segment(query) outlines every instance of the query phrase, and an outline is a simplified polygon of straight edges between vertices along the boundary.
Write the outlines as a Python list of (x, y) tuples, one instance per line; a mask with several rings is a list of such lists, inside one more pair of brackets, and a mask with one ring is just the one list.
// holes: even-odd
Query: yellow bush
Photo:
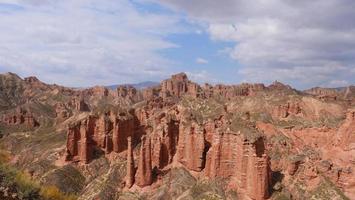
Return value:
[(29, 175), (22, 172), (20, 172), (18, 171), (15, 178), (15, 181), (19, 186), (24, 187), (39, 187), (37, 183), (33, 181)]
[(57, 187), (53, 186), (43, 186), (40, 193), (43, 198), (47, 200), (75, 200), (78, 198), (74, 195), (67, 195), (62, 193)]

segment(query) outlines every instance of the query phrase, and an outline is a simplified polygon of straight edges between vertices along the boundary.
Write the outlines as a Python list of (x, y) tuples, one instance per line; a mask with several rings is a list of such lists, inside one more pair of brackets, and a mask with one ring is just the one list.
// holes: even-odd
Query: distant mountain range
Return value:
[(120, 86), (124, 86), (129, 85), (135, 87), (137, 89), (142, 89), (154, 86), (159, 85), (159, 82), (150, 81), (147, 81), (138, 83), (130, 84), (121, 84), (106, 86), (104, 87), (114, 90), (118, 87)]

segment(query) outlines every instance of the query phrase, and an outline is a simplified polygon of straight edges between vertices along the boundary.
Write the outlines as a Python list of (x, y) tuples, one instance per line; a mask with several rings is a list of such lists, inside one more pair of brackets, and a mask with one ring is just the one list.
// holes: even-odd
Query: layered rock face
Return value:
[[(6, 112), (2, 110), (1, 131), (9, 125), (9, 130), (1, 137), (18, 137), (18, 140), (9, 140), (15, 149), (17, 142), (25, 141), (29, 144), (34, 141), (33, 148), (34, 152), (40, 152), (37, 148), (48, 140), (56, 144), (52, 149), (40, 149), (47, 154), (36, 158), (50, 157), (45, 163), (53, 161), (53, 157), (65, 158), (66, 162), (58, 158), (55, 167), (67, 164), (76, 168), (87, 177), (82, 199), (95, 198), (114, 199), (118, 196), (105, 197), (106, 193), (117, 193), (121, 194), (126, 192), (140, 194), (149, 199), (182, 199), (186, 197), (192, 199), (199, 199), (194, 192), (202, 190), (201, 184), (213, 193), (218, 190), (205, 186), (205, 182), (220, 184), (225, 193), (211, 196), (234, 199), (229, 192), (236, 192), (239, 199), (252, 199), (257, 200), (277, 198), (279, 194), (290, 193), (293, 199), (312, 199), (318, 187), (323, 187), (322, 183), (329, 181), (336, 188), (353, 198), (355, 181), (354, 176), (354, 118), (352, 87), (341, 89), (334, 99), (319, 100), (319, 95), (332, 95), (316, 91), (310, 94), (294, 90), (289, 86), (276, 82), (268, 86), (261, 84), (219, 85), (199, 85), (190, 81), (184, 72), (173, 76), (157, 86), (140, 90), (130, 86), (122, 86), (113, 91), (101, 86), (79, 90), (44, 84), (34, 77), (23, 80), (18, 77), (12, 77), (9, 82), (19, 81), (16, 86), (6, 87), (0, 98), (2, 105), (6, 105)], [(55, 132), (43, 133), (40, 129), (23, 133), (21, 128), (16, 134), (11, 134), (15, 125), (27, 124), (31, 127), (36, 127), (37, 118), (42, 123), (54, 124)], [(53, 135), (60, 134), (65, 126), (70, 123), (67, 129), (66, 150), (53, 155), (63, 141), (52, 141)], [(188, 173), (193, 185), (189, 185), (172, 175), (177, 168), (185, 172), (177, 175), (184, 179)], [(7, 89), (12, 87), (21, 92), (23, 99), (15, 99)], [(99, 195), (93, 194), (99, 190), (94, 185), (109, 184)], [(177, 194), (176, 188), (182, 193), (173, 197), (163, 193)], [(24, 108), (18, 111), (14, 109), (18, 103)], [(34, 138), (37, 132), (40, 137), (47, 134), (48, 138)], [(7, 96), (14, 100), (7, 104)], [(43, 163), (35, 159), (31, 164)], [(30, 156), (20, 161), (32, 159)], [(160, 198), (153, 198), (154, 194)]]
[(67, 151), (65, 157), (65, 161), (78, 161), (86, 163), (92, 159), (92, 154), (94, 150), (99, 150), (104, 151), (107, 155), (113, 151), (118, 153), (128, 149), (128, 145), (127, 137), (134, 137), (134, 119), (126, 113), (121, 113), (117, 116), (111, 113), (105, 113), (99, 117), (93, 116), (89, 116), (85, 119), (76, 123), (71, 125), (68, 129), (67, 136)]
[[(265, 151), (263, 138), (259, 137), (251, 141), (243, 136), (245, 134), (238, 132), (231, 132), (228, 128), (228, 122), (219, 116), (218, 120), (201, 123), (192, 118), (185, 118), (187, 110), (181, 110), (177, 107), (172, 107), (168, 111), (156, 114), (151, 113), (149, 117), (145, 115), (133, 117), (139, 120), (134, 124), (131, 118), (123, 119), (110, 113), (97, 117), (91, 116), (69, 128), (66, 161), (78, 161), (82, 163), (88, 163), (92, 159), (93, 151), (100, 149), (107, 153), (127, 151), (127, 164), (126, 187), (130, 188), (134, 184), (140, 187), (148, 186), (152, 184), (157, 172), (153, 173), (153, 169), (162, 170), (177, 165), (181, 165), (187, 169), (204, 175), (212, 179), (219, 178), (227, 178), (233, 187), (256, 200), (267, 199), (270, 179), (268, 158)], [(135, 170), (135, 161), (133, 150), (133, 140), (138, 140), (139, 146), (137, 170)], [(138, 134), (140, 130), (139, 126), (145, 130), (145, 134), (139, 139)], [(142, 115), (146, 107), (131, 113)], [(152, 108), (158, 106), (157, 102), (152, 104)]]
[(265, 88), (264, 84), (252, 84), (242, 83), (244, 84), (231, 86), (229, 85), (225, 85), (219, 84), (215, 86), (205, 85), (203, 88), (204, 96), (206, 97), (219, 96), (227, 98), (232, 98), (238, 96), (251, 96), (255, 94), (257, 92), (265, 90)]
[(191, 124), (192, 125), (187, 125), (183, 123), (180, 127), (179, 135), (178, 154), (178, 161), (191, 170), (196, 171), (202, 171), (204, 167), (205, 157), (204, 159), (205, 141), (205, 137), (204, 133), (203, 128), (195, 123)]
[(305, 91), (306, 93), (314, 95), (325, 96), (337, 96), (338, 94), (337, 90), (329, 88), (324, 88), (316, 87)]
[(77, 111), (89, 111), (89, 108), (83, 97), (77, 97), (79, 98), (74, 98), (69, 102), (68, 102), (67, 106), (72, 108)]
[(247, 194), (250, 198), (259, 200), (265, 199), (270, 195), (268, 194), (270, 179), (270, 169), (268, 157), (265, 150), (264, 143), (264, 139), (261, 137), (254, 138), (252, 140), (245, 138), (243, 134), (232, 132), (227, 129), (223, 130), (223, 127), (219, 127), (212, 130), (209, 128), (209, 132), (213, 131), (213, 136), (211, 146), (207, 153), (205, 175), (211, 178), (228, 178), (231, 180), (230, 184)]
[(24, 125), (29, 128), (33, 128), (39, 126), (39, 124), (31, 112), (20, 107), (18, 107), (12, 112), (4, 114), (0, 120), (0, 122), (1, 122), (7, 125)]
[(136, 102), (141, 101), (142, 99), (141, 93), (137, 91), (137, 89), (132, 86), (126, 85), (128, 86), (121, 86), (117, 88), (117, 93), (118, 97), (120, 97), (131, 100), (131, 101)]
[(134, 184), (135, 176), (135, 166), (133, 152), (132, 141), (131, 137), (128, 137), (127, 140), (128, 145), (127, 154), (127, 170), (126, 181), (126, 185), (129, 189)]
[(347, 86), (349, 87), (339, 88), (325, 88), (317, 87), (306, 90), (304, 92), (308, 94), (314, 95), (323, 100), (330, 100), (345, 99), (350, 101), (350, 102), (354, 99), (355, 95), (355, 86)]
[(297, 102), (288, 102), (288, 103), (284, 105), (280, 105), (276, 107), (273, 111), (273, 116), (277, 118), (286, 118), (291, 115), (296, 115), (301, 113), (302, 109), (299, 103)]
[(353, 110), (349, 110), (346, 114), (346, 118), (345, 121), (339, 129), (337, 135), (338, 145), (343, 148), (343, 149), (348, 151), (353, 150), (355, 150), (355, 109), (351, 109)]
[(135, 183), (139, 186), (143, 187), (146, 186), (151, 185), (153, 180), (152, 169), (151, 149), (151, 141), (149, 137), (143, 136), (141, 139), (141, 146), (139, 156), (138, 166), (136, 175), (135, 179)]
[(161, 84), (161, 87), (160, 96), (164, 98), (172, 96), (175, 96), (180, 97), (185, 94), (188, 94), (192, 96), (197, 97), (199, 94), (199, 85), (188, 80), (187, 76), (185, 73), (181, 73), (172, 76), (171, 79), (164, 80)]

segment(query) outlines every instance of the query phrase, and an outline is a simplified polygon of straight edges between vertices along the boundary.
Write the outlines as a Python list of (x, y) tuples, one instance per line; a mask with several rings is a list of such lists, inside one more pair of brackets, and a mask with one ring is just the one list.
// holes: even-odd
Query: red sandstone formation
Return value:
[(298, 102), (289, 102), (285, 105), (280, 105), (275, 108), (273, 112), (273, 116), (277, 118), (286, 118), (290, 115), (292, 114), (295, 115), (300, 114), (302, 110)]
[(81, 98), (73, 98), (68, 104), (68, 106), (73, 108), (77, 111), (87, 111), (89, 110), (88, 106), (85, 101), (83, 97), (79, 97)]
[(114, 118), (113, 127), (113, 137), (112, 135), (113, 143), (113, 151), (117, 152), (121, 152), (127, 149), (127, 147), (126, 145), (128, 141), (127, 140), (128, 137), (132, 137), (134, 141), (135, 140), (134, 135), (134, 128), (135, 130), (134, 124), (134, 120), (131, 118), (126, 117), (124, 116), (119, 117), (121, 118), (115, 119)]
[(154, 86), (156, 87), (151, 87), (147, 88), (142, 91), (142, 95), (143, 99), (147, 100), (152, 99), (155, 97), (159, 96), (160, 90), (160, 86)]
[(292, 88), (288, 85), (286, 85), (278, 81), (274, 81), (271, 85), (268, 86), (268, 89), (273, 90), (292, 90)]
[(337, 96), (338, 93), (337, 90), (329, 88), (324, 88), (316, 87), (305, 91), (306, 93), (319, 96)]
[(165, 119), (165, 118), (161, 120), (160, 125), (157, 126), (151, 135), (152, 145), (152, 161), (153, 167), (157, 167), (158, 169), (162, 169), (169, 164), (172, 163), (174, 155), (175, 155), (178, 141), (179, 133), (179, 126), (178, 122), (175, 121), (170, 119)]
[(199, 94), (199, 85), (188, 80), (187, 76), (185, 73), (181, 73), (172, 76), (171, 79), (164, 80), (161, 84), (161, 89), (160, 96), (164, 98), (171, 96), (175, 96), (179, 97), (185, 94), (188, 94), (192, 96), (197, 97)]
[(337, 135), (338, 145), (347, 151), (354, 150), (355, 150), (355, 126), (355, 109), (351, 110), (349, 110), (346, 115), (346, 118), (344, 122), (340, 128), (339, 129)]
[(61, 103), (57, 103), (55, 106), (56, 117), (60, 119), (67, 119), (70, 115), (69, 111), (68, 110), (65, 103), (59, 102)]
[(19, 107), (15, 109), (15, 111), (9, 113), (3, 114), (2, 118), (0, 119), (0, 123), (1, 122), (7, 125), (24, 125), (29, 128), (33, 128), (39, 126), (39, 124), (30, 111), (23, 109), (20, 107)]
[(262, 84), (252, 84), (242, 83), (244, 84), (229, 86), (230, 85), (225, 85), (219, 84), (213, 87), (206, 84), (204, 88), (203, 86), (204, 93), (206, 97), (210, 97), (214, 95), (223, 97), (228, 98), (232, 98), (238, 96), (250, 96), (255, 95), (256, 92), (263, 91), (266, 87)]
[(93, 149), (92, 145), (92, 141), (90, 137), (89, 138), (90, 133), (89, 132), (88, 125), (91, 121), (89, 119), (77, 123), (70, 126), (67, 135), (67, 148), (65, 158), (66, 161), (78, 161), (84, 163), (88, 163), (92, 158)]
[(201, 171), (204, 167), (205, 136), (204, 135), (203, 127), (202, 127), (196, 123), (188, 124), (184, 122), (180, 124), (179, 137), (179, 141), (177, 149), (178, 157), (178, 161), (191, 170), (196, 171)]
[(137, 102), (142, 100), (141, 93), (137, 91), (137, 89), (132, 86), (126, 85), (128, 86), (119, 86), (117, 89), (117, 93), (118, 97), (122, 97), (123, 98), (128, 99), (133, 102)]
[[(117, 116), (110, 112), (99, 116), (101, 117), (91, 116), (87, 117), (86, 119), (75, 124), (70, 126), (68, 130), (67, 148), (66, 161), (89, 161), (91, 158), (91, 153), (93, 149), (102, 149), (107, 155), (113, 151), (120, 152), (128, 148), (127, 144), (128, 144), (127, 138), (130, 136), (135, 136), (133, 135), (134, 129), (134, 119), (126, 113), (121, 113)], [(82, 152), (81, 149), (86, 149), (86, 148), (90, 150)], [(86, 143), (82, 143), (83, 139), (85, 139)], [(85, 130), (86, 134), (83, 134), (83, 130)], [(79, 137), (85, 135), (85, 138)], [(84, 153), (88, 151), (88, 154)]]
[(126, 181), (126, 185), (129, 189), (134, 184), (135, 172), (134, 158), (133, 155), (132, 141), (131, 137), (128, 137), (127, 140), (128, 144), (127, 155), (127, 170)]
[(95, 86), (95, 87), (87, 89), (83, 91), (82, 90), (82, 95), (85, 96), (96, 96), (101, 97), (110, 95), (109, 94), (109, 90), (107, 88), (100, 86)]
[(244, 191), (250, 198), (260, 200), (267, 198), (270, 179), (269, 174), (269, 162), (264, 150), (264, 146), (262, 138), (252, 143), (248, 139), (244, 139), (242, 135), (234, 133), (226, 132), (217, 129), (213, 137), (213, 140), (211, 148), (208, 152), (206, 162), (206, 167), (205, 172), (207, 177), (215, 178), (219, 177), (230, 178), (235, 182), (237, 182), (232, 185), (236, 185), (239, 189)]
[(344, 94), (344, 98), (347, 99), (351, 99), (355, 97), (355, 86), (349, 86), (345, 88)]
[(135, 181), (138, 186), (142, 187), (146, 186), (151, 185), (153, 180), (152, 173), (152, 168), (151, 149), (151, 142), (149, 137), (143, 136), (141, 139), (141, 143), (140, 154), (138, 164), (137, 172), (135, 177)]
[[(131, 188), (134, 184), (141, 187), (152, 185), (156, 174), (160, 176), (162, 172), (176, 166), (182, 166), (194, 174), (212, 179), (221, 178), (228, 180), (228, 186), (251, 199), (258, 200), (264, 200), (270, 197), (271, 177), (271, 168), (275, 171), (282, 171), (288, 179), (308, 182), (313, 184), (320, 179), (319, 173), (323, 174), (344, 190), (352, 190), (347, 184), (352, 183), (351, 172), (345, 169), (335, 170), (334, 166), (342, 162), (344, 157), (354, 150), (355, 139), (353, 136), (355, 112), (350, 109), (345, 120), (338, 129), (325, 127), (292, 129), (280, 128), (272, 123), (276, 121), (282, 121), (287, 124), (295, 116), (302, 118), (309, 117), (309, 121), (322, 117), (326, 113), (331, 113), (332, 109), (338, 110), (342, 106), (334, 106), (326, 112), (327, 108), (316, 103), (322, 102), (314, 98), (311, 102), (295, 99), (282, 100), (259, 106), (266, 112), (260, 114), (253, 111), (254, 96), (265, 98), (265, 94), (280, 95), (294, 90), (289, 86), (276, 82), (266, 88), (263, 84), (244, 84), (232, 86), (219, 85), (213, 86), (207, 84), (202, 87), (188, 80), (186, 74), (180, 73), (162, 82), (160, 86), (146, 89), (141, 91), (129, 86), (124, 86), (117, 88), (116, 98), (123, 99), (139, 103), (132, 107), (130, 112), (117, 112), (111, 111), (101, 115), (92, 115), (68, 128), (68, 135), (66, 160), (84, 163), (89, 163), (95, 150), (103, 150), (106, 154), (127, 152), (127, 164), (126, 187)], [(276, 149), (283, 155), (290, 154), (296, 154), (309, 147), (317, 150), (324, 147), (321, 151), (327, 155), (329, 151), (334, 150), (341, 158), (332, 162), (327, 163), (319, 158), (308, 158), (308, 162), (286, 158), (270, 161), (269, 152)], [(203, 107), (216, 96), (225, 98), (221, 106), (222, 114), (205, 117), (202, 112), (210, 111), (212, 106), (208, 108)], [(203, 103), (194, 105), (183, 105), (178, 102), (185, 95)], [(244, 99), (252, 99), (245, 104), (248, 109), (243, 109), (241, 104), (233, 107), (233, 103)], [(269, 139), (273, 137), (287, 138), (293, 142), (281, 140), (279, 145)], [(137, 171), (135, 169), (133, 153), (139, 149)], [(91, 90), (90, 96), (99, 92), (102, 96), (112, 95), (102, 90)], [(312, 110), (315, 106), (319, 116), (315, 117)], [(238, 119), (232, 117), (237, 114), (231, 112), (238, 112)], [(324, 155), (323, 159), (331, 159)], [(259, 129), (264, 135), (259, 134)]]
[[(189, 116), (189, 109), (181, 108), (168, 100), (167, 97), (180, 97), (185, 94), (198, 98), (209, 98), (208, 96), (223, 94), (227, 97), (254, 95), (255, 92), (264, 90), (264, 85), (255, 85), (243, 84), (239, 86), (223, 89), (219, 86), (211, 87), (211, 95), (206, 92), (200, 93), (203, 89), (188, 80), (185, 74), (178, 74), (162, 83), (160, 94), (162, 98), (153, 97), (158, 93), (151, 91), (146, 105), (129, 112), (135, 116), (125, 113), (113, 114), (113, 111), (99, 116), (90, 116), (80, 122), (71, 126), (68, 132), (66, 161), (78, 161), (82, 163), (88, 163), (92, 158), (93, 150), (100, 149), (109, 155), (112, 151), (119, 153), (127, 150), (127, 166), (126, 185), (129, 189), (133, 184), (141, 187), (150, 186), (153, 182), (153, 168), (162, 170), (174, 164), (179, 163), (189, 170), (204, 174), (208, 177), (213, 178), (222, 177), (231, 179), (231, 184), (244, 193), (254, 199), (260, 200), (268, 197), (269, 181), (269, 162), (264, 150), (264, 146), (262, 138), (251, 141), (240, 133), (231, 132), (228, 128), (230, 122), (223, 116), (205, 123), (197, 122), (193, 116)], [(117, 93), (119, 98), (125, 98), (134, 99), (137, 94), (135, 89), (128, 87), (119, 87)], [(133, 144), (139, 143), (139, 137), (141, 137), (137, 172), (134, 167)], [(171, 109), (160, 112), (165, 108)]]
[(351, 101), (354, 99), (355, 95), (355, 86), (347, 86), (349, 87), (339, 88), (338, 89), (332, 88), (325, 88), (317, 87), (309, 89), (304, 91), (305, 93), (317, 96), (319, 99), (326, 100), (332, 100), (334, 101), (338, 99), (343, 99)]

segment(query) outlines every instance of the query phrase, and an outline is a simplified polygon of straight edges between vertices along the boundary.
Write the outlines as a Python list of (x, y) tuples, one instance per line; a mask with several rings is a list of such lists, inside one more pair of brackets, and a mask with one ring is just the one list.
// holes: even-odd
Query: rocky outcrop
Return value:
[(156, 167), (159, 169), (163, 169), (167, 165), (172, 163), (174, 155), (175, 155), (178, 141), (179, 133), (179, 123), (170, 119), (168, 122), (166, 119), (162, 119), (161, 123), (158, 127), (154, 129), (153, 133), (151, 134), (152, 146), (152, 160), (153, 168)]
[(155, 98), (153, 97), (158, 97), (161, 89), (160, 90), (160, 86), (154, 86), (156, 87), (151, 87), (143, 89), (142, 91), (142, 95), (143, 99), (148, 100)]
[(132, 86), (128, 85), (123, 85), (125, 86), (119, 86), (117, 89), (117, 96), (123, 98), (128, 99), (133, 102), (137, 102), (142, 100), (142, 98), (141, 94), (137, 89)]
[(264, 84), (252, 84), (242, 83), (244, 84), (236, 85), (227, 85), (219, 84), (213, 87), (209, 85), (208, 84), (203, 87), (204, 96), (208, 98), (208, 97), (217, 96), (227, 98), (231, 98), (239, 96), (252, 96), (256, 94), (257, 92), (265, 90), (265, 88)]
[(127, 168), (126, 183), (126, 187), (130, 188), (134, 184), (135, 174), (135, 169), (134, 158), (133, 154), (132, 141), (131, 137), (128, 137), (127, 140), (128, 145), (127, 152)]
[(92, 159), (93, 147), (92, 141), (90, 137), (89, 136), (90, 132), (89, 134), (88, 124), (90, 123), (89, 119), (88, 119), (71, 125), (68, 129), (67, 136), (67, 142), (65, 158), (66, 161), (78, 161), (83, 163), (87, 163)]
[(345, 88), (344, 91), (344, 98), (347, 99), (355, 99), (355, 86), (349, 86)]
[[(127, 151), (127, 171), (125, 184), (128, 189), (134, 184), (140, 187), (145, 187), (153, 184), (153, 177), (177, 164), (195, 173), (199, 173), (213, 179), (218, 177), (229, 178), (234, 188), (253, 199), (267, 199), (270, 179), (269, 161), (266, 155), (263, 138), (259, 137), (252, 140), (241, 133), (229, 131), (230, 122), (224, 115), (215, 120), (210, 120), (202, 124), (198, 122), (192, 116), (188, 117), (188, 111), (171, 105), (168, 110), (161, 111), (165, 107), (160, 100), (153, 100), (144, 107), (135, 110), (133, 117), (127, 117), (127, 113), (114, 114), (110, 112), (99, 117), (91, 116), (75, 125), (69, 128), (66, 160), (87, 163), (91, 161), (94, 150), (101, 149), (108, 155), (113, 151), (118, 153)], [(137, 170), (135, 170), (133, 147), (135, 143), (139, 146), (139, 150)], [(137, 143), (138, 133), (143, 128), (146, 132)]]
[(291, 115), (297, 115), (301, 113), (302, 111), (302, 109), (299, 103), (297, 102), (288, 102), (287, 104), (283, 105), (278, 105), (275, 109), (274, 107), (273, 113), (272, 113), (275, 118), (286, 118)]
[(288, 85), (286, 85), (278, 81), (275, 81), (267, 87), (269, 90), (280, 90), (278, 91), (283, 90), (292, 90), (292, 87)]
[(89, 111), (89, 107), (85, 101), (83, 97), (77, 97), (79, 98), (74, 98), (68, 103), (68, 107), (70, 107), (77, 111), (81, 111), (81, 112), (85, 111)]
[(324, 88), (316, 87), (304, 91), (305, 93), (317, 96), (318, 99), (325, 101), (336, 101), (340, 94), (340, 92), (335, 89), (331, 88)]
[(147, 186), (152, 184), (153, 180), (152, 173), (152, 168), (151, 149), (151, 142), (149, 137), (143, 136), (141, 139), (141, 146), (139, 156), (137, 172), (135, 178), (135, 184), (141, 187)]
[(55, 105), (55, 109), (56, 117), (59, 119), (66, 119), (70, 116), (70, 112), (66, 106), (66, 104), (64, 103), (60, 102)]
[(355, 109), (351, 109), (353, 110), (349, 110), (346, 114), (346, 118), (343, 123), (338, 130), (337, 135), (337, 139), (338, 143), (337, 145), (345, 150), (349, 151), (351, 150), (355, 150)]
[(338, 95), (338, 91), (335, 89), (331, 88), (327, 88), (315, 87), (316, 88), (312, 88), (304, 91), (306, 93), (318, 96), (336, 96)]
[(39, 124), (32, 113), (28, 110), (19, 107), (14, 110), (14, 111), (3, 114), (0, 120), (0, 122), (1, 122), (9, 126), (16, 125), (23, 125), (27, 127), (28, 128), (33, 128), (39, 126)]
[(82, 91), (81, 94), (83, 96), (90, 96), (105, 97), (109, 96), (110, 92), (108, 91), (110, 90), (105, 87), (99, 86), (95, 86), (95, 87), (87, 89)]
[(187, 75), (184, 73), (180, 73), (172, 76), (171, 79), (164, 80), (161, 84), (161, 88), (160, 95), (161, 97), (166, 98), (172, 96), (180, 97), (185, 94), (187, 94), (195, 97), (199, 96), (200, 85), (199, 87), (199, 85), (188, 80)]
[(225, 132), (219, 129), (216, 129), (211, 147), (207, 154), (205, 174), (211, 178), (215, 178), (220, 177), (232, 179), (232, 185), (236, 186), (241, 192), (247, 194), (251, 199), (261, 200), (265, 199), (269, 196), (268, 192), (270, 180), (270, 171), (268, 158), (265, 151), (263, 138), (260, 138), (254, 142), (252, 142), (245, 138), (240, 134), (228, 132)]
[(184, 122), (180, 124), (179, 135), (179, 141), (177, 149), (178, 157), (178, 161), (186, 167), (191, 170), (196, 171), (202, 171), (204, 167), (205, 157), (204, 159), (205, 147), (205, 137), (203, 127), (194, 122), (190, 124)]
[[(107, 155), (113, 151), (120, 152), (128, 149), (128, 142), (127, 138), (134, 136), (134, 118), (127, 113), (121, 113), (117, 115), (113, 114), (112, 112), (108, 112), (98, 117), (96, 116), (89, 116), (85, 119), (69, 126), (67, 136), (67, 144), (66, 161), (84, 161), (86, 164), (91, 158), (90, 154), (95, 149), (104, 151)], [(88, 152), (88, 155), (84, 155), (87, 153), (82, 153), (81, 149), (90, 149), (83, 152)], [(84, 130), (86, 131), (85, 138), (79, 136), (84, 136)], [(85, 139), (85, 143), (83, 143), (83, 139)]]

